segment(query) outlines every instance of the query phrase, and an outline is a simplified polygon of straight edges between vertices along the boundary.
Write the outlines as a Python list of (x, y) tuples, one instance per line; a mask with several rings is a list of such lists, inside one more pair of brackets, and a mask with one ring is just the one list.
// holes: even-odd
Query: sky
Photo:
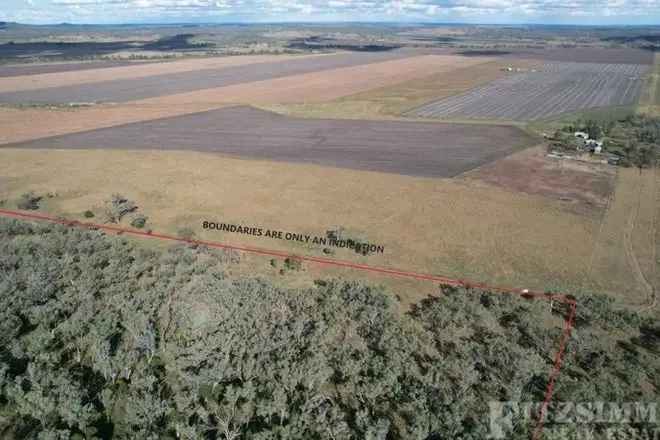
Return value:
[(608, 24), (660, 24), (660, 0), (325, 0), (123, 0), (0, 0), (0, 21), (12, 21), (35, 24), (62, 23), (99, 23), (236, 22), (314, 22), (363, 21), (465, 23), (531, 23), (595, 25)]

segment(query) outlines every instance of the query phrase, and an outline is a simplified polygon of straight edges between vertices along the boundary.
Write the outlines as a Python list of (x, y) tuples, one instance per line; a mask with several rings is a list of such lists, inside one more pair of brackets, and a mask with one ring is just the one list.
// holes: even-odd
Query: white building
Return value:
[(599, 153), (602, 151), (603, 142), (601, 141), (597, 141), (593, 139), (587, 139), (585, 142), (585, 146), (594, 150), (594, 152)]

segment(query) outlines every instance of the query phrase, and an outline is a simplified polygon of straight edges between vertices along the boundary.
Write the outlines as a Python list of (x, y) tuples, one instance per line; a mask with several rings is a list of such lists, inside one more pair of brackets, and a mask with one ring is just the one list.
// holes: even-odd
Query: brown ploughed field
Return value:
[[(216, 70), (231, 67), (271, 62), (285, 62), (291, 59), (315, 58), (319, 56), (269, 55), (250, 56), (192, 59), (163, 62), (135, 63), (122, 62), (118, 65), (99, 68), (98, 63), (90, 64), (96, 68), (86, 68), (87, 64), (70, 64), (70, 69), (62, 70), (66, 64), (49, 66), (17, 66), (13, 69), (19, 75), (5, 75), (1, 74), (12, 67), (0, 68), (0, 93), (13, 92), (70, 86), (111, 81), (135, 79), (179, 73), (193, 72), (203, 70)], [(61, 69), (54, 72), (34, 73), (47, 68), (53, 69)]]
[(512, 191), (544, 196), (563, 202), (565, 206), (579, 212), (589, 212), (596, 208), (601, 211), (607, 207), (616, 182), (616, 169), (612, 166), (593, 163), (553, 159), (546, 157), (546, 152), (544, 146), (524, 150), (487, 164), (479, 168), (466, 173), (461, 177), (467, 179), (474, 179)]
[(396, 121), (375, 121), (303, 119), (289, 117), (248, 107), (229, 108), (42, 139), (12, 146), (22, 148), (53, 149), (134, 149), (196, 151), (212, 152), (250, 158), (303, 163), (429, 177), (450, 177), (509, 154), (513, 151), (533, 144), (536, 140), (516, 127), (502, 126), (477, 126)]
[(0, 143), (10, 143), (86, 130), (198, 112), (220, 108), (230, 104), (267, 104), (313, 102), (323, 102), (375, 88), (392, 85), (422, 77), (432, 72), (449, 72), (457, 68), (483, 63), (485, 59), (427, 55), (364, 65), (329, 70), (191, 92), (164, 96), (113, 105), (102, 105), (82, 108), (53, 110), (44, 108), (28, 108), (24, 109), (0, 108)]

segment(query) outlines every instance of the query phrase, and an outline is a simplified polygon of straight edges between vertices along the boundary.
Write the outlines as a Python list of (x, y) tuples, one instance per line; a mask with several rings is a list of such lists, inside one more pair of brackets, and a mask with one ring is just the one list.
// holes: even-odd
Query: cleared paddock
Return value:
[(31, 63), (11, 65), (0, 65), (0, 78), (14, 77), (19, 76), (29, 76), (67, 72), (92, 70), (130, 66), (135, 66), (150, 63), (149, 61), (124, 61), (113, 60), (109, 61), (79, 62), (68, 62), (41, 64)]
[(429, 103), (411, 111), (409, 115), (430, 118), (460, 118), (522, 120), (538, 120), (568, 112), (572, 112), (593, 108), (635, 104), (638, 98), (648, 66), (636, 64), (560, 63), (546, 63), (536, 69), (532, 69), (522, 72), (513, 72), (507, 77), (473, 89), (468, 92)]
[[(326, 56), (322, 55), (254, 55), (199, 58), (185, 58), (177, 60), (143, 61), (132, 62), (114, 61), (104, 64), (91, 62), (87, 63), (45, 64), (36, 66), (30, 70), (27, 66), (0, 66), (0, 93), (9, 93), (70, 86), (80, 86), (85, 84), (134, 79), (207, 70), (221, 70), (226, 68), (272, 62), (284, 62), (290, 59), (300, 59)], [(28, 73), (24, 75), (14, 75), (2, 77), (3, 69), (12, 69), (21, 71), (21, 67)], [(70, 67), (64, 70), (58, 70), (59, 66)], [(90, 68), (84, 67), (88, 65), (95, 66)]]
[(512, 48), (489, 50), (465, 50), (455, 51), (456, 54), (462, 54), (468, 56), (482, 56), (499, 57), (513, 59), (532, 59), (545, 61), (587, 63), (637, 64), (642, 64), (649, 65), (653, 64), (654, 55), (652, 51), (643, 49), (627, 48), (583, 47), (545, 47), (543, 48)]
[(450, 56), (426, 55), (316, 72), (273, 79), (232, 85), (117, 104), (109, 104), (78, 108), (53, 110), (42, 108), (17, 109), (0, 107), (0, 144), (20, 142), (28, 140), (137, 122), (213, 110), (230, 105), (258, 105), (325, 102), (365, 91), (413, 80), (424, 76), (431, 72), (442, 73), (485, 62), (480, 58), (463, 58)]
[(246, 158), (299, 163), (427, 177), (451, 177), (514, 152), (537, 141), (515, 127), (392, 121), (372, 121), (292, 118), (248, 107), (240, 106), (90, 131), (42, 139), (8, 146), (13, 148), (70, 149), (176, 150), (210, 152)]
[[(263, 58), (266, 62), (258, 62), (258, 59), (243, 65), (233, 65), (203, 66), (198, 70), (193, 70), (194, 65), (184, 71), (158, 74), (158, 66), (151, 65), (131, 67), (119, 67), (128, 77), (63, 85), (53, 87), (57, 82), (45, 81), (42, 88), (23, 90), (2, 86), (4, 81), (0, 80), (0, 103), (11, 104), (65, 104), (73, 102), (97, 103), (112, 102), (125, 102), (252, 82), (308, 73), (400, 59), (419, 55), (413, 50), (399, 50), (381, 53), (341, 53), (324, 56), (284, 57), (269, 56)], [(149, 76), (131, 77), (131, 72), (137, 69), (148, 71)], [(164, 72), (177, 67), (177, 63), (171, 63), (162, 68)], [(85, 73), (74, 72), (74, 75), (89, 75), (90, 70)], [(237, 57), (228, 59), (237, 62), (243, 58)], [(103, 69), (105, 74), (111, 69)], [(30, 81), (36, 81), (35, 77), (31, 77)]]

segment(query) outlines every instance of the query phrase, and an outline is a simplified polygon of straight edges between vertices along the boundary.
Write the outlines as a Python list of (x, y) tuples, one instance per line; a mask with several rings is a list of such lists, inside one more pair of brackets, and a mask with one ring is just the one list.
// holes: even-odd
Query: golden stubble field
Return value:
[[(563, 208), (562, 203), (542, 197), (512, 192), (470, 179), (430, 179), (302, 165), (243, 160), (202, 153), (178, 152), (83, 151), (27, 151), (0, 148), (0, 196), (10, 208), (22, 192), (32, 190), (40, 194), (55, 193), (55, 197), (45, 200), (44, 211), (81, 220), (86, 209), (98, 210), (113, 193), (120, 193), (137, 203), (141, 212), (149, 217), (149, 229), (176, 234), (181, 228), (192, 228), (198, 238), (283, 250), (293, 253), (323, 256), (322, 248), (275, 240), (203, 230), (200, 223), (207, 219), (323, 236), (326, 230), (342, 226), (350, 235), (386, 246), (384, 255), (359, 256), (349, 250), (338, 250), (332, 257), (375, 265), (535, 289), (559, 288), (576, 290), (581, 287), (599, 225), (599, 217), (575, 214)], [(607, 275), (596, 271), (592, 277)], [(270, 270), (265, 258), (263, 269)]]

